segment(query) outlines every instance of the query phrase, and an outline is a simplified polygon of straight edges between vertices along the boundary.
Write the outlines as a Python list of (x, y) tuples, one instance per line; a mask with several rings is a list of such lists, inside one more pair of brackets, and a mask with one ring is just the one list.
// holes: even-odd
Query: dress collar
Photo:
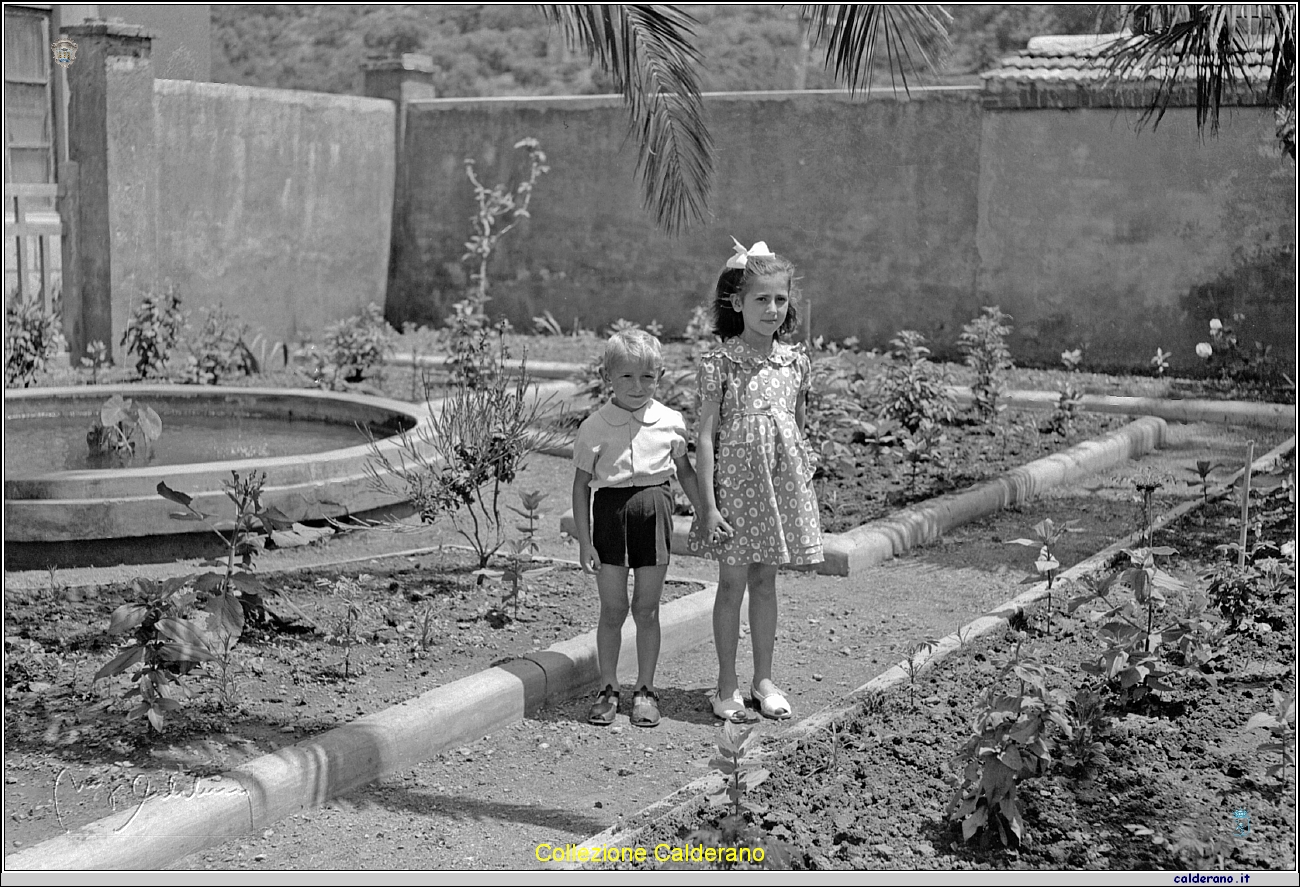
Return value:
[(634, 419), (641, 425), (646, 426), (655, 424), (662, 419), (663, 415), (662, 405), (657, 401), (652, 399), (636, 411), (628, 411), (618, 406), (611, 400), (600, 407), (599, 412), (603, 419), (610, 425), (618, 427), (626, 425)]
[(755, 349), (738, 336), (725, 341), (719, 348), (719, 353), (736, 363), (756, 367), (768, 363), (778, 366), (788, 366), (795, 362), (799, 350), (797, 346), (775, 341), (771, 352), (765, 355)]

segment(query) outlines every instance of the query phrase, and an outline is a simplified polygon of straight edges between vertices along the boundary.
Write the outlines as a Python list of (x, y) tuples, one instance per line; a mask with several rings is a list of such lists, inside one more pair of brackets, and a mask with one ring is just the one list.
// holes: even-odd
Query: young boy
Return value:
[(664, 370), (659, 340), (639, 329), (614, 334), (606, 345), (602, 374), (614, 397), (580, 424), (574, 448), (573, 514), (584, 572), (595, 572), (600, 602), (597, 648), (602, 689), (588, 715), (591, 724), (611, 725), (618, 711), (620, 688), (617, 672), (622, 628), (629, 610), (627, 583), (629, 568), (635, 575), (630, 609), (636, 626), (638, 675), (633, 694), (631, 724), (654, 728), (660, 720), (654, 677), (660, 647), (659, 604), (668, 564), (672, 532), (673, 499), (668, 482), (675, 475), (693, 506), (698, 504), (697, 476), (687, 456), (687, 431), (682, 415), (653, 399)]

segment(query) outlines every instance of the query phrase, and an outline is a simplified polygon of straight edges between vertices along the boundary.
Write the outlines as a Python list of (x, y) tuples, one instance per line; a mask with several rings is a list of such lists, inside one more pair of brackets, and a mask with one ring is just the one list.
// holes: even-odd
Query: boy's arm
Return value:
[(676, 475), (678, 482), (691, 504), (697, 516), (701, 515), (703, 510), (703, 504), (700, 497), (697, 474), (688, 456), (684, 454), (673, 458), (677, 471)]
[(581, 469), (575, 469), (572, 493), (572, 506), (576, 535), (580, 547), (579, 560), (583, 570), (587, 572), (594, 572), (600, 565), (599, 557), (595, 550), (592, 540), (590, 522), (590, 484), (593, 476), (588, 472)]

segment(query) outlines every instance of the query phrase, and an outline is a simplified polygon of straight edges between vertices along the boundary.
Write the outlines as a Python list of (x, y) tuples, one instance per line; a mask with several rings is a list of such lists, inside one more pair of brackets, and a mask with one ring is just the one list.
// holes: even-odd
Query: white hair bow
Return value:
[(748, 250), (733, 236), (735, 254), (728, 258), (725, 267), (729, 269), (746, 269), (749, 257), (755, 257), (770, 258), (776, 256), (769, 249), (764, 241), (758, 241)]

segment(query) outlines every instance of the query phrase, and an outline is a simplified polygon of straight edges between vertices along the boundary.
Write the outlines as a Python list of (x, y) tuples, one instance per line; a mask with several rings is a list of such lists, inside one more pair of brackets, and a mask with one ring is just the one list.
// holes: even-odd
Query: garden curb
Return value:
[[(824, 562), (815, 568), (821, 574), (844, 576), (874, 566), (936, 538), (957, 526), (1030, 499), (1051, 488), (1122, 463), (1161, 446), (1165, 438), (1167, 425), (1164, 419), (1148, 416), (1137, 420), (1113, 432), (1011, 470), (996, 479), (958, 493), (944, 495), (841, 534), (824, 533)], [(674, 553), (688, 554), (687, 537), (692, 522), (687, 517), (675, 517), (672, 547)], [(576, 530), (570, 510), (561, 519), (560, 531), (573, 536)]]
[[(1082, 411), (1113, 414), (1154, 416), (1169, 421), (1188, 422), (1205, 422), (1230, 425), (1242, 425), (1294, 431), (1297, 423), (1296, 405), (1288, 404), (1196, 399), (1170, 399), (1155, 397), (1083, 394), (1078, 407)], [(1015, 409), (1056, 410), (1060, 399), (1059, 392), (1017, 390), (1003, 393), (998, 402)], [(959, 403), (967, 404), (973, 401), (970, 389), (964, 386), (954, 386), (952, 390)]]
[[(580, 850), (597, 852), (606, 847), (641, 847), (641, 834), (668, 816), (693, 809), (724, 786), (723, 777), (715, 771), (701, 777), (573, 848), (573, 857)], [(916, 673), (921, 674), (970, 642), (1004, 626), (1015, 613), (1047, 596), (1049, 583), (1043, 581), (1031, 585), (1028, 590), (997, 606), (951, 634), (936, 641), (930, 651), (919, 651), (912, 663)], [(904, 659), (848, 694), (845, 703), (820, 710), (794, 724), (779, 737), (780, 745), (788, 747), (854, 713), (863, 699), (891, 690), (909, 681), (908, 659)], [(1060, 573), (1054, 583), (1076, 579), (1106, 565), (1118, 552), (1139, 544), (1144, 531), (1138, 530)], [(1150, 527), (1153, 532), (1201, 506), (1207, 498), (1192, 498), (1155, 519)], [(1251, 464), (1252, 473), (1263, 470), (1295, 448), (1297, 438), (1293, 436)], [(1242, 468), (1216, 486), (1213, 496), (1223, 495), (1231, 491), (1243, 473)], [(581, 870), (600, 863), (567, 862), (555, 867), (566, 870)], [(759, 749), (759, 761), (772, 754), (772, 749)]]
[[(229, 839), (255, 833), (288, 814), (315, 806), (454, 747), (480, 738), (536, 712), (550, 698), (570, 695), (595, 685), (599, 680), (594, 630), (521, 658), (514, 659), (248, 762), (219, 777), (172, 785), (145, 798), (140, 804), (4, 857), (4, 870), (71, 869), (145, 870), (165, 868), (181, 858)], [(668, 580), (703, 585), (704, 589), (663, 605), (660, 616), (664, 640), (661, 655), (670, 655), (711, 641), (714, 583), (668, 576)], [(636, 670), (635, 626), (629, 621), (624, 630), (619, 669)]]

